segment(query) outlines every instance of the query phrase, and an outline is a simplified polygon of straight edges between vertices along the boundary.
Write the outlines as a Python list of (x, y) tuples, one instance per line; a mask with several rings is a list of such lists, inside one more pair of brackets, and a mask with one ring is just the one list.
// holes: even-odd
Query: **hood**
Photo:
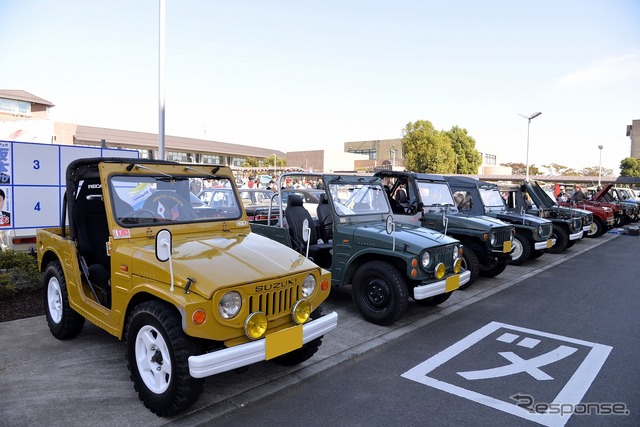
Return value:
[(496, 218), (502, 221), (510, 223), (515, 225), (522, 224), (527, 226), (536, 227), (543, 224), (549, 223), (550, 221), (546, 219), (538, 217), (533, 215), (527, 214), (522, 215), (511, 211), (496, 212)]
[(598, 200), (608, 193), (609, 191), (613, 186), (613, 184), (607, 184), (599, 191), (595, 193), (592, 199), (594, 200)]
[(469, 229), (477, 231), (488, 231), (491, 229), (499, 227), (505, 227), (504, 223), (498, 219), (486, 215), (474, 216), (462, 213), (457, 213), (453, 215), (448, 215), (449, 221), (449, 228), (454, 227)]
[[(353, 241), (357, 244), (388, 250), (392, 248), (394, 235), (396, 249), (401, 248), (407, 252), (413, 253), (417, 256), (423, 249), (448, 244), (459, 243), (458, 240), (431, 229), (409, 224), (399, 222), (395, 222), (395, 232), (391, 235), (387, 234), (385, 222), (365, 223), (352, 224), (345, 227), (345, 231), (353, 235)], [(348, 232), (348, 228), (353, 229)]]
[[(176, 286), (184, 286), (188, 278), (196, 279), (194, 283), (189, 290), (209, 299), (218, 289), (246, 283), (260, 282), (311, 269), (318, 268), (315, 264), (293, 250), (272, 240), (254, 233), (247, 234), (228, 234), (195, 240), (190, 236), (183, 238), (176, 236), (173, 240), (173, 269)], [(133, 255), (133, 271), (149, 279), (169, 283), (169, 262), (159, 263), (156, 258), (154, 245), (152, 240), (148, 246), (139, 246)]]

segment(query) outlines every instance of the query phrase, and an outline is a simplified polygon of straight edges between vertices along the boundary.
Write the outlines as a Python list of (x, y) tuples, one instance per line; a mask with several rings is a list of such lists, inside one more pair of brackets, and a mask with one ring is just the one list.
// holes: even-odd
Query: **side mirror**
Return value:
[(162, 262), (165, 262), (169, 260), (171, 256), (172, 246), (172, 237), (170, 231), (165, 228), (157, 233), (155, 241), (155, 250), (157, 259)]

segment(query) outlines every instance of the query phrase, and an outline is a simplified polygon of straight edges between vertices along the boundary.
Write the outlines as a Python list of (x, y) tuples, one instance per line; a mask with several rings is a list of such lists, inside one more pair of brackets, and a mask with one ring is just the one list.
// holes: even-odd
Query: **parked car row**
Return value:
[[(37, 230), (38, 265), (44, 279), (43, 297), (48, 327), (57, 339), (70, 339), (80, 334), (86, 319), (126, 343), (125, 351), (132, 382), (145, 406), (160, 416), (172, 416), (190, 407), (202, 392), (204, 378), (267, 360), (289, 366), (303, 362), (316, 354), (324, 335), (339, 326), (336, 312), (323, 313), (322, 306), (332, 287), (350, 286), (354, 304), (366, 321), (387, 326), (402, 318), (411, 299), (427, 306), (442, 304), (457, 290), (470, 285), (478, 276), (497, 277), (511, 264), (519, 265), (546, 252), (560, 252), (581, 239), (585, 230), (593, 231), (591, 211), (558, 206), (536, 182), (504, 187), (467, 178), (400, 172), (381, 172), (375, 175), (290, 173), (281, 175), (279, 184), (291, 176), (320, 176), (325, 188), (320, 191), (293, 189), (276, 193), (238, 189), (230, 168), (223, 166), (186, 165), (170, 161), (112, 158), (96, 158), (71, 161), (66, 172), (66, 195), (62, 206), (60, 227)], [(197, 198), (190, 191), (193, 181), (208, 183)]]
[[(409, 298), (428, 304), (439, 304), (445, 301), (453, 291), (469, 286), (480, 276), (493, 277), (502, 273), (509, 265), (519, 265), (548, 253), (556, 254), (565, 251), (585, 236), (597, 237), (613, 225), (611, 218), (594, 225), (594, 212), (572, 206), (561, 206), (536, 182), (524, 182), (517, 184), (497, 184), (464, 177), (381, 170), (373, 175), (341, 174), (320, 174), (325, 187), (313, 217), (303, 208), (304, 200), (299, 195), (289, 195), (286, 205), (282, 204), (277, 223), (251, 223), (252, 231), (277, 241), (306, 255), (319, 265), (331, 271), (333, 286), (351, 286), (354, 301), (364, 318), (374, 323), (385, 325), (396, 321), (404, 312)], [(296, 172), (291, 176), (308, 178), (317, 174), (303, 174)], [(435, 255), (448, 252), (459, 254), (446, 258)]]

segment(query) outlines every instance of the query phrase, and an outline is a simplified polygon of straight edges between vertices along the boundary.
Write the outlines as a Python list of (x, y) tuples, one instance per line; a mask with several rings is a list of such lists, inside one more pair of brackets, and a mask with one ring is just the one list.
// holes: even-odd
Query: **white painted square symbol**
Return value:
[(572, 414), (555, 411), (533, 412), (517, 405), (513, 396), (523, 393), (536, 397), (538, 401), (556, 405), (575, 405), (579, 404), (609, 355), (612, 347), (604, 345), (496, 322), (492, 322), (439, 353), (404, 373), (403, 377), (546, 426), (564, 426)]

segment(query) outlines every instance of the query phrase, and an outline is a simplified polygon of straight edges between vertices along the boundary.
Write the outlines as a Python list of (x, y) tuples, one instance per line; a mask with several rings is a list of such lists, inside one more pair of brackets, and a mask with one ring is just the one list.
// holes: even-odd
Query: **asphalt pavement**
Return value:
[[(610, 233), (595, 239), (583, 239), (560, 255), (546, 254), (521, 266), (509, 266), (500, 276), (490, 279), (482, 278), (468, 289), (455, 292), (447, 302), (437, 307), (425, 307), (411, 302), (405, 316), (393, 325), (385, 327), (371, 324), (362, 319), (353, 304), (348, 288), (333, 289), (332, 294), (324, 306), (325, 313), (336, 311), (339, 316), (338, 328), (325, 336), (317, 354), (303, 364), (287, 368), (264, 361), (240, 372), (229, 372), (207, 378), (202, 396), (188, 411), (173, 418), (160, 418), (148, 411), (139, 400), (133, 388), (126, 365), (124, 344), (111, 335), (88, 323), (82, 333), (73, 340), (59, 341), (50, 334), (44, 316), (0, 323), (0, 426), (35, 425), (64, 426), (106, 426), (145, 425), (150, 426), (206, 424), (236, 409), (293, 386), (328, 369), (392, 341), (575, 257), (618, 236)], [(621, 236), (635, 239), (639, 237)]]

